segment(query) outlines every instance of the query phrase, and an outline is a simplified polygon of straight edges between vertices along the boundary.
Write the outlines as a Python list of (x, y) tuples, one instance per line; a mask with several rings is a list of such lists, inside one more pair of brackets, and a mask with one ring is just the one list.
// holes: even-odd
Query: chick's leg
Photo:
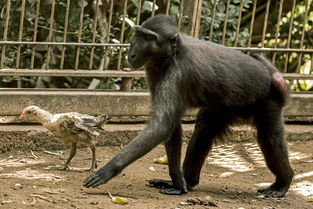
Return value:
[(89, 144), (89, 147), (92, 152), (92, 164), (89, 170), (91, 172), (95, 169), (97, 168), (96, 153), (95, 154), (96, 148), (95, 143), (91, 141)]
[(77, 143), (74, 142), (70, 145), (72, 145), (71, 147), (70, 154), (67, 160), (64, 165), (64, 166), (60, 169), (65, 170), (69, 169), (69, 164), (72, 159), (76, 154), (77, 148)]

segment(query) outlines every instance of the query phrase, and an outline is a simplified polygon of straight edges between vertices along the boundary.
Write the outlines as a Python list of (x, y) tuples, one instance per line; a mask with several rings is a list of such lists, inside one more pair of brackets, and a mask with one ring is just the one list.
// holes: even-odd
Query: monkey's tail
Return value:
[(277, 69), (277, 68), (272, 65), (266, 58), (260, 55), (251, 53), (250, 56), (251, 56), (261, 62), (263, 65), (267, 67), (272, 78), (271, 87), (271, 93), (275, 99), (277, 99), (282, 106), (286, 105), (287, 101), (288, 103), (289, 95), (289, 90), (288, 86), (283, 78), (281, 74)]

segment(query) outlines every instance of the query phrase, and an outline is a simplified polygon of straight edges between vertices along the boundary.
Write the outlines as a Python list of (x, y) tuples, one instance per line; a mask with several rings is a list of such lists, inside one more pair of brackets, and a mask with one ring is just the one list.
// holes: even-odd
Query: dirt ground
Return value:
[[(43, 151), (25, 152), (15, 152), (0, 154), (0, 208), (93, 208), (97, 209), (104, 208), (108, 209), (115, 208), (162, 208), (179, 208), (183, 209), (198, 208), (260, 208), (264, 209), (289, 208), (313, 208), (312, 198), (313, 194), (313, 141), (289, 142), (290, 158), (296, 175), (291, 188), (285, 198), (266, 198), (256, 192), (257, 189), (272, 182), (274, 178), (264, 164), (260, 151), (255, 143), (229, 143), (216, 145), (207, 160), (203, 169), (200, 184), (187, 194), (180, 196), (168, 196), (160, 194), (157, 189), (148, 187), (147, 180), (154, 178), (169, 179), (167, 166), (153, 163), (153, 159), (164, 156), (164, 147), (160, 146), (128, 167), (119, 175), (106, 184), (96, 188), (87, 189), (82, 186), (82, 180), (88, 175), (88, 171), (84, 171), (80, 168), (88, 168), (91, 162), (90, 157), (91, 153), (86, 149), (79, 149), (77, 155), (72, 162), (72, 171), (59, 171), (56, 166), (61, 165), (68, 155), (69, 150), (55, 151), (49, 154)], [(101, 168), (121, 148), (111, 147), (98, 147), (97, 152), (98, 163)], [(127, 205), (119, 205), (111, 201), (108, 192), (115, 196), (127, 198), (129, 202)]]

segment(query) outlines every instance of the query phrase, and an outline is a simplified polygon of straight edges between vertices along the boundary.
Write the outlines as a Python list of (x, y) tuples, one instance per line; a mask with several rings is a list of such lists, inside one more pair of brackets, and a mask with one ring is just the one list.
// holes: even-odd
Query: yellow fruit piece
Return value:
[(113, 197), (112, 200), (112, 202), (119, 204), (128, 204), (128, 200), (125, 198), (120, 197), (116, 196), (118, 197)]
[(108, 193), (112, 201), (113, 202), (117, 204), (128, 204), (128, 200), (125, 198), (117, 196), (114, 197), (114, 195), (113, 197), (109, 191)]
[(161, 164), (168, 164), (168, 160), (167, 155), (163, 155), (165, 156), (155, 159), (154, 158), (154, 163)]
[(309, 202), (313, 202), (313, 197), (308, 197), (307, 200)]

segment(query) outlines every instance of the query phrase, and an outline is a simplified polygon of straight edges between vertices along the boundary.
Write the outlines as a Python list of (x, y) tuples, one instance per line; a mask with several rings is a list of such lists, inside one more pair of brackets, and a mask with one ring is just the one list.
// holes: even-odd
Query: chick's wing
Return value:
[(73, 134), (78, 134), (84, 131), (85, 131), (93, 135), (99, 135), (99, 133), (97, 127), (96, 127), (98, 123), (94, 117), (92, 116), (76, 113), (69, 113), (67, 114), (61, 115), (58, 120), (59, 126), (62, 130), (64, 133)]

